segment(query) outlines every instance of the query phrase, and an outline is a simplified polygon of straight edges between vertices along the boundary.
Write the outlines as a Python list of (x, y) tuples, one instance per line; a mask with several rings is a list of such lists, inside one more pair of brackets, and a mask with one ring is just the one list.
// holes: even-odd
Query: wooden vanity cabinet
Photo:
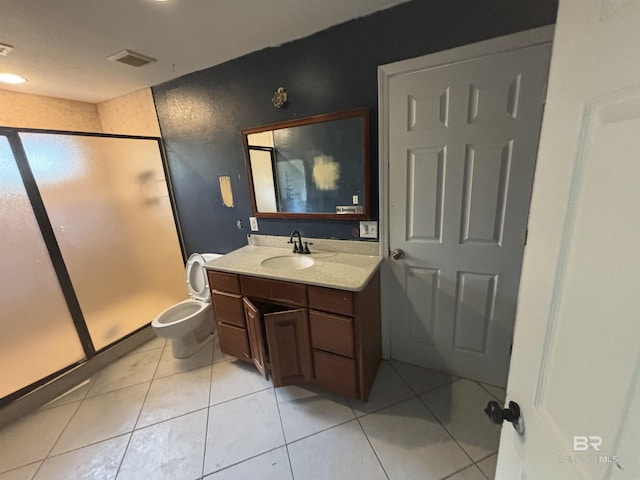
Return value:
[(242, 297), (238, 275), (219, 272), (207, 271), (209, 285), (211, 292), (212, 303), (214, 310), (221, 349), (224, 353), (246, 361), (251, 361), (251, 349), (248, 336)]
[(222, 352), (253, 363), (266, 379), (271, 375), (274, 387), (300, 383), (312, 383), (339, 394), (366, 401), (381, 360), (380, 291), (379, 273), (375, 274), (362, 291), (356, 292), (214, 271), (208, 272)]
[(227, 354), (245, 360), (251, 360), (251, 351), (248, 338), (242, 299), (241, 295), (214, 290), (212, 293), (212, 301), (215, 312), (219, 338), (222, 351)]
[(310, 382), (312, 378), (312, 363), (308, 321), (308, 314), (306, 309), (294, 309), (264, 314), (264, 322), (266, 333), (266, 337), (271, 364), (272, 380), (275, 387)]
[(308, 324), (308, 314), (306, 309), (294, 309), (261, 302), (245, 297), (243, 300), (252, 361), (261, 374), (268, 379), (270, 374), (275, 387), (312, 381), (312, 366)]
[(267, 342), (264, 327), (263, 329), (264, 321), (260, 309), (253, 304), (249, 299), (243, 298), (245, 317), (248, 326), (247, 331), (251, 354), (251, 360), (262, 375), (268, 380), (271, 369), (270, 360), (267, 354)]
[(311, 342), (314, 368), (314, 379), (313, 383), (339, 394), (366, 401), (377, 372), (381, 359), (380, 290), (380, 272), (376, 272), (361, 292), (354, 292), (315, 286), (308, 287)]

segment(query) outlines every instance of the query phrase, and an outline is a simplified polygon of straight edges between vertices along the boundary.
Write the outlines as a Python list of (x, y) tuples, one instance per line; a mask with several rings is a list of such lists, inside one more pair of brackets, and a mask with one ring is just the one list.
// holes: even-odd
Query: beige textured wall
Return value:
[(102, 128), (96, 105), (87, 103), (37, 95), (19, 93), (0, 89), (0, 126), (10, 127), (91, 132), (102, 132)]
[(0, 90), (0, 126), (10, 127), (120, 134), (160, 137), (160, 129), (150, 88), (145, 88), (126, 95), (97, 104), (93, 104), (51, 97)]
[(152, 94), (150, 88), (145, 88), (123, 96), (97, 104), (98, 111), (104, 133), (149, 136), (160, 137), (160, 130)]

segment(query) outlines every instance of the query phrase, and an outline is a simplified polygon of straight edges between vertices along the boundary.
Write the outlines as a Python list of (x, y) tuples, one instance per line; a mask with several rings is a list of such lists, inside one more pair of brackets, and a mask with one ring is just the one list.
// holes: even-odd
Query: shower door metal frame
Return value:
[(66, 303), (85, 354), (85, 359), (74, 363), (12, 393), (0, 399), (1, 407), (44, 385), (60, 375), (93, 358), (96, 354), (106, 350), (146, 328), (146, 324), (97, 351), (92, 340), (74, 288), (35, 178), (31, 169), (27, 155), (19, 135), (21, 133), (35, 133), (73, 136), (153, 140), (157, 143), (167, 186), (170, 204), (183, 262), (186, 262), (186, 254), (181, 226), (179, 222), (170, 172), (162, 139), (158, 137), (122, 135), (113, 134), (4, 127), (0, 126), (0, 135), (7, 138), (17, 167), (39, 228), (50, 257)]

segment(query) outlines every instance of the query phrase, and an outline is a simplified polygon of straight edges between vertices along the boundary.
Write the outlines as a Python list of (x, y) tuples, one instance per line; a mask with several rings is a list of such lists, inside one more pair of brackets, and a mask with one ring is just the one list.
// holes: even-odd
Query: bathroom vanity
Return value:
[(211, 291), (221, 349), (226, 354), (253, 363), (266, 378), (271, 378), (275, 387), (303, 383), (314, 384), (338, 394), (366, 401), (381, 359), (380, 297), (379, 256), (326, 252), (307, 255), (292, 254), (287, 249), (257, 246), (247, 246), (207, 263), (206, 267)]

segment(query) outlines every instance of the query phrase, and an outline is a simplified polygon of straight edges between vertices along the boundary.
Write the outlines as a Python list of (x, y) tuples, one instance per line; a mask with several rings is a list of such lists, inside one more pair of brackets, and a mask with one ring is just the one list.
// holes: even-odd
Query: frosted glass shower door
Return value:
[(181, 251), (168, 193), (158, 142), (150, 139), (31, 133), (21, 133), (20, 136), (52, 226), (95, 348), (99, 350), (147, 324), (164, 309), (187, 297)]
[(85, 355), (70, 314), (12, 153), (7, 137), (0, 136), (0, 323), (0, 399), (83, 359)]

